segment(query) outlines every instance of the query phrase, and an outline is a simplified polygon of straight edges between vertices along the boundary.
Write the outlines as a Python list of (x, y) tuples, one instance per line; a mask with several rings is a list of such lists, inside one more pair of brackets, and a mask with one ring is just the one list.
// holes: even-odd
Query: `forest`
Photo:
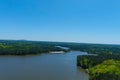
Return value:
[(55, 42), (54, 44), (51, 42), (36, 41), (32, 41), (18, 40), (0, 40), (0, 55), (33, 55), (37, 54), (48, 53), (52, 51), (65, 51), (63, 52), (69, 51), (58, 47), (55, 47)]

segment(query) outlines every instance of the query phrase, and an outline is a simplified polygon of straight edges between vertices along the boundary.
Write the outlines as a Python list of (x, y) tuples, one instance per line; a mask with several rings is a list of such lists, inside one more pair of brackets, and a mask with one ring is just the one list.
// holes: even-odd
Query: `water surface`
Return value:
[(77, 55), (83, 55), (88, 53), (82, 52), (73, 51), (63, 54), (45, 54), (33, 56), (0, 56), (0, 80), (88, 80), (88, 74), (84, 72), (85, 71), (76, 66), (76, 59)]

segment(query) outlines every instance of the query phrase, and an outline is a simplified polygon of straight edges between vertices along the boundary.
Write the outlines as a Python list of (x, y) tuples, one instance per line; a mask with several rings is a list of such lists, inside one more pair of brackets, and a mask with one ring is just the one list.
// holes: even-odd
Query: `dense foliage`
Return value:
[(90, 80), (120, 80), (120, 61), (112, 60), (109, 60), (105, 61), (103, 63), (99, 64), (94, 67), (90, 69)]
[(85, 69), (91, 69), (89, 68), (93, 67), (98, 64), (101, 64), (103, 61), (111, 59), (118, 60), (120, 60), (120, 55), (116, 54), (100, 54), (102, 55), (99, 54), (97, 55), (88, 55), (78, 56), (77, 59), (77, 65), (80, 66)]
[(46, 42), (32, 41), (28, 41), (20, 40), (16, 41), (12, 40), (0, 40), (0, 55), (24, 55), (33, 54), (37, 54), (46, 53), (52, 51), (67, 51), (64, 49), (62, 49), (58, 47), (56, 47), (54, 46), (56, 45), (51, 42)]

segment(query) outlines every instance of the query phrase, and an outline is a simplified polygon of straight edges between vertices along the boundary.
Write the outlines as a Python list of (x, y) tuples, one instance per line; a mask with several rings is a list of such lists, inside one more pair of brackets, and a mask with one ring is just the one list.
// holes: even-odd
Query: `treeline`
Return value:
[(36, 41), (32, 41), (18, 40), (19, 41), (15, 40), (0, 40), (0, 55), (23, 55), (36, 54), (47, 53), (53, 51), (67, 51), (67, 50), (57, 47), (55, 47), (55, 43), (49, 42), (44, 42)]
[(77, 56), (77, 65), (83, 68), (84, 69), (89, 69), (97, 65), (97, 64), (101, 64), (103, 61), (111, 59), (118, 60), (120, 60), (120, 55), (116, 54), (100, 54), (96, 55), (92, 54), (94, 55), (89, 55)]
[(102, 54), (100, 53), (105, 54), (120, 54), (120, 45), (114, 45), (100, 44), (92, 44), (78, 43), (60, 43), (62, 44), (59, 43), (60, 46), (63, 46), (68, 47), (72, 50), (83, 51), (84, 52), (88, 52), (90, 54)]

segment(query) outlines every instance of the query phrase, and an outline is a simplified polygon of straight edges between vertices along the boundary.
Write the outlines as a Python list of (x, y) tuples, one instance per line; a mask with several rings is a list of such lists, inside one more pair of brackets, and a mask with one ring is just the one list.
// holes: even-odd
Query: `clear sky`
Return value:
[(22, 39), (29, 40), (48, 41), (53, 41), (76, 42), (95, 43), (105, 43), (116, 44), (120, 44), (120, 0), (0, 0), (0, 39), (16, 39), (14, 40)]

